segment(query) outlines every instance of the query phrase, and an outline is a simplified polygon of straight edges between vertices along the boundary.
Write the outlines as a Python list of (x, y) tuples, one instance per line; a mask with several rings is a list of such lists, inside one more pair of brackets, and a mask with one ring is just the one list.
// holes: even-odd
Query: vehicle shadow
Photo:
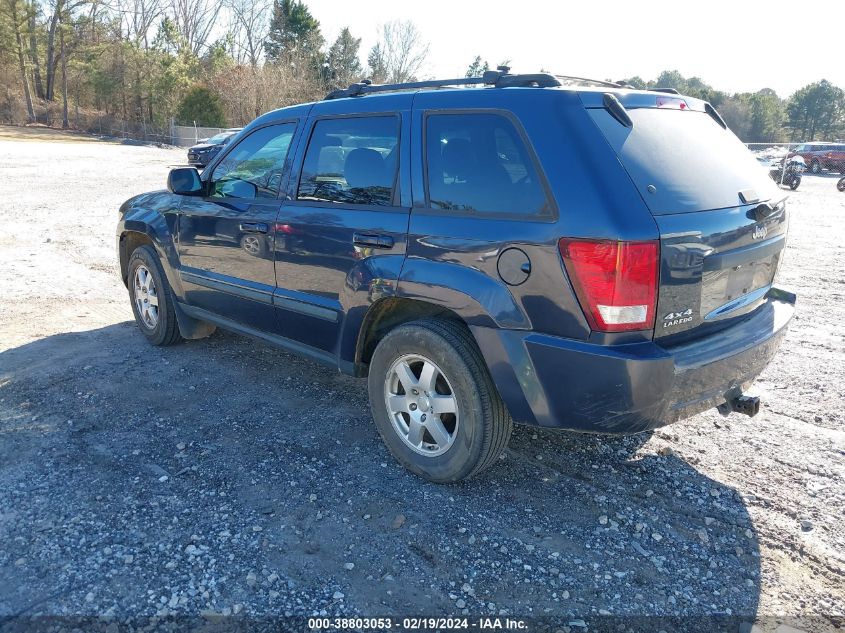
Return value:
[(0, 615), (47, 613), (141, 615), (217, 612), (266, 617), (323, 614), (520, 616), (534, 619), (539, 629), (586, 624), (593, 630), (737, 630), (755, 619), (759, 600), (760, 554), (756, 531), (741, 496), (671, 450), (671, 434), (684, 432), (683, 423), (655, 436), (599, 437), (518, 426), (502, 462), (472, 481), (456, 486), (434, 486), (399, 468), (380, 441), (369, 414), (365, 383), (225, 332), (170, 348), (150, 347), (132, 323), (120, 323), (95, 330), (51, 336), (0, 353), (0, 535), (7, 551), (0, 553)]

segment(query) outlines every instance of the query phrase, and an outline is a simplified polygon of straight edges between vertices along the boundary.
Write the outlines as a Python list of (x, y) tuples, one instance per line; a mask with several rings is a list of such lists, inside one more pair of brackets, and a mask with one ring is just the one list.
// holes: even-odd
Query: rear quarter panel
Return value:
[[(437, 302), (450, 307), (471, 325), (528, 330), (582, 340), (589, 338), (591, 332), (565, 274), (557, 248), (560, 237), (578, 237), (600, 239), (645, 240), (658, 238), (656, 224), (609, 146), (585, 110), (577, 94), (566, 90), (530, 89), (480, 89), (418, 93), (412, 115), (411, 177), (414, 201), (409, 229), (408, 255), (399, 284), (400, 295)], [(426, 202), (423, 146), (425, 113), (464, 111), (510, 112), (522, 127), (531, 149), (536, 155), (557, 210), (552, 218), (529, 216), (518, 218), (431, 209)], [(511, 246), (523, 250), (531, 261), (531, 274), (523, 284), (511, 287), (501, 280), (497, 266), (500, 253)]]

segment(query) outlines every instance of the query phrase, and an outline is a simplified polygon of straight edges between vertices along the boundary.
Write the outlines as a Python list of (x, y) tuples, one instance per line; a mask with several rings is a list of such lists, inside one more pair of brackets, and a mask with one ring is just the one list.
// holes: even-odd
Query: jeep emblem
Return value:
[(754, 230), (752, 234), (752, 239), (764, 239), (767, 235), (767, 228), (763, 225), (756, 225)]

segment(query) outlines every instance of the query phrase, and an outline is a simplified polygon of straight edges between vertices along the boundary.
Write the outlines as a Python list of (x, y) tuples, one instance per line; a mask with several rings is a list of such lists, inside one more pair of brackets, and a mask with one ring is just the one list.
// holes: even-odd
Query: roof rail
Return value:
[(487, 71), (480, 77), (458, 78), (387, 84), (375, 84), (366, 79), (350, 85), (347, 89), (333, 90), (323, 100), (330, 100), (348, 97), (355, 97), (373, 93), (418, 89), (450, 87), (472, 85), (486, 85), (496, 87), (523, 87), (527, 86), (546, 87), (561, 86), (561, 82), (554, 76), (547, 73), (525, 74), (510, 74), (508, 66), (500, 66), (494, 71)]
[(587, 78), (575, 76), (559, 75), (555, 75), (556, 78), (565, 82), (570, 83), (589, 84), (608, 87), (622, 88), (627, 86), (624, 82), (614, 82)]

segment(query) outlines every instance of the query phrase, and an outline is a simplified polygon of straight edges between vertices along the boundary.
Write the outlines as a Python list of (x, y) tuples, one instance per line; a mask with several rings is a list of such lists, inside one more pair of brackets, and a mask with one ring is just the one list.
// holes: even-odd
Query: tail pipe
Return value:
[(760, 407), (760, 398), (757, 396), (739, 395), (728, 400), (716, 408), (721, 415), (726, 416), (733, 412), (742, 414), (753, 417), (759, 413)]

